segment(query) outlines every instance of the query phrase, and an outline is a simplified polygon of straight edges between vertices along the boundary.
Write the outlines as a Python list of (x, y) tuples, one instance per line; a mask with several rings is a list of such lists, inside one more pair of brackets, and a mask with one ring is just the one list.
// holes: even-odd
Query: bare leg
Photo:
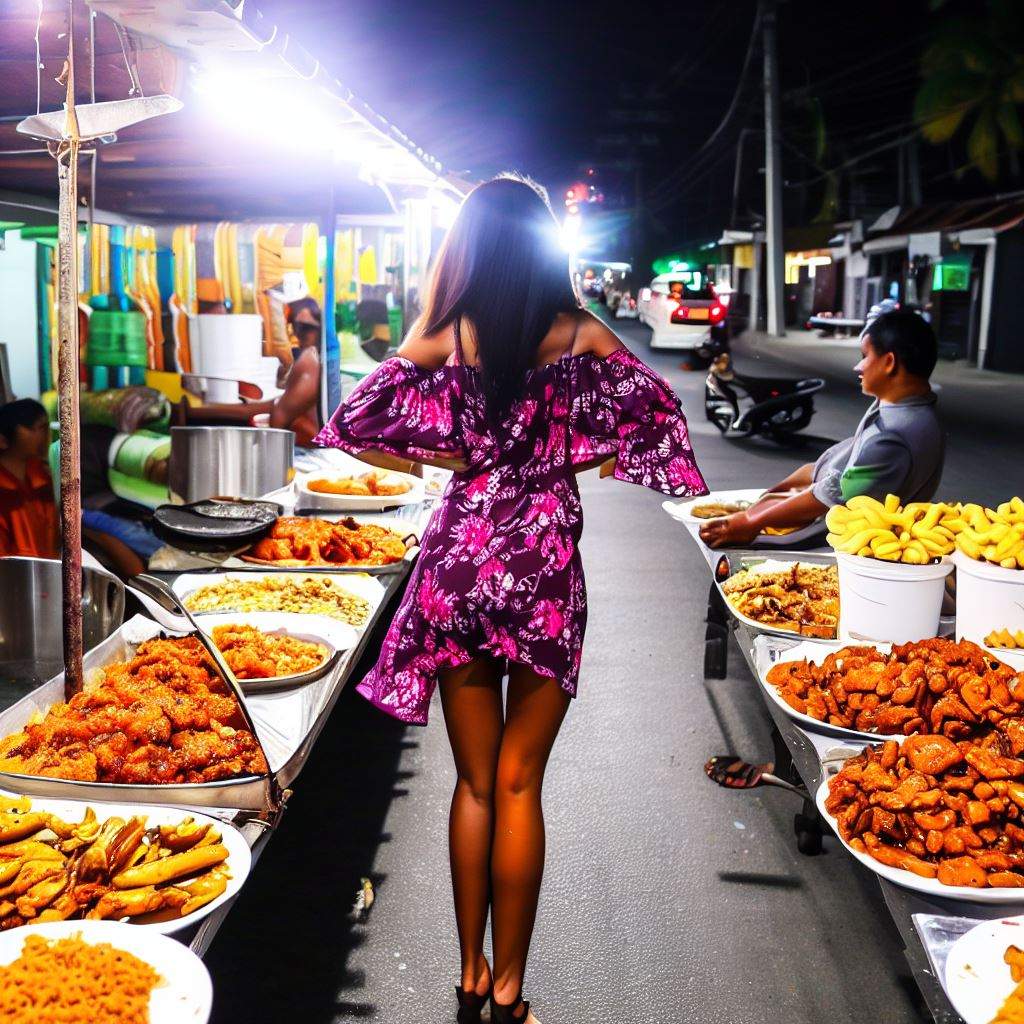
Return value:
[(545, 836), (541, 797), (542, 784), (546, 763), (571, 699), (553, 679), (538, 675), (524, 665), (511, 666), (506, 717), (498, 761), (495, 796), (496, 819), (491, 863), (492, 881), (492, 931), (494, 954), (494, 996), (497, 1003), (506, 1005), (514, 1003), (522, 989), (528, 952), (535, 920), (545, 856)]
[(502, 730), (501, 670), (497, 661), (481, 657), (464, 666), (444, 672), (440, 680), (440, 691), (446, 725), (458, 775), (451, 805), (449, 827), (450, 862), (457, 924), (460, 943), (463, 991), (485, 995), (490, 988), (491, 974), (483, 949), (490, 898), (490, 863), (494, 816), (494, 787)]

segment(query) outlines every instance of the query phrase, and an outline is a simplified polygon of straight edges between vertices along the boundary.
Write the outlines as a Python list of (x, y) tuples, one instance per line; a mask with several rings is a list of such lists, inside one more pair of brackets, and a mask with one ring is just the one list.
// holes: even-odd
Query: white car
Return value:
[(683, 270), (657, 276), (648, 287), (640, 289), (638, 300), (639, 319), (652, 329), (651, 348), (662, 349), (695, 350), (706, 346), (714, 333), (725, 333), (728, 310), (728, 296), (717, 293), (711, 280), (701, 270)]

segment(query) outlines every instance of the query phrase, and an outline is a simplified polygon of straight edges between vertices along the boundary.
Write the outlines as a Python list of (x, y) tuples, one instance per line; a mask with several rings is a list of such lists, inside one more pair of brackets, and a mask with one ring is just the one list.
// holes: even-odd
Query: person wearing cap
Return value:
[(867, 494), (881, 501), (891, 492), (904, 503), (930, 500), (937, 491), (944, 465), (945, 439), (936, 411), (937, 398), (928, 382), (937, 360), (937, 341), (931, 326), (918, 314), (908, 310), (886, 311), (869, 322), (861, 336), (861, 359), (856, 368), (864, 393), (875, 398), (852, 436), (827, 449), (815, 463), (804, 464), (765, 494), (747, 510), (707, 522), (700, 530), (701, 539), (712, 548), (747, 545), (767, 528), (799, 529), (818, 521), (832, 506), (845, 503), (854, 496)]
[(283, 385), (285, 390), (274, 402), (269, 415), (269, 427), (294, 430), (296, 437), (296, 445), (309, 447), (313, 438), (321, 428), (319, 404), (321, 379), (321, 365), (319, 351), (322, 318), (319, 304), (310, 296), (288, 303), (287, 317), (297, 344), (293, 351), (294, 360)]

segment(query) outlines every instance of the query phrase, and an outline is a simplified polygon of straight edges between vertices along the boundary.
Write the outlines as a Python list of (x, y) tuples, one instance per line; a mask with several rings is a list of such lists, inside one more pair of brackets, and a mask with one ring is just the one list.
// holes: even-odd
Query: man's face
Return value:
[(874, 347), (870, 340), (870, 335), (865, 335), (861, 342), (861, 359), (854, 369), (861, 379), (862, 390), (865, 394), (881, 398), (895, 369), (895, 356), (891, 353), (879, 354)]
[(318, 345), (321, 333), (320, 326), (314, 322), (306, 311), (302, 311), (298, 315), (292, 325), (292, 329), (300, 348), (304, 349)]
[(46, 459), (49, 446), (49, 422), (47, 417), (42, 416), (31, 427), (17, 426), (13, 447), (25, 456)]

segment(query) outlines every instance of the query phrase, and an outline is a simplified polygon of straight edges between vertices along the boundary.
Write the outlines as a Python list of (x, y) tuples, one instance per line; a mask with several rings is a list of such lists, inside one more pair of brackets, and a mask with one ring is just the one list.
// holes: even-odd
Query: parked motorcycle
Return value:
[(776, 438), (786, 437), (806, 427), (814, 414), (813, 395), (824, 388), (826, 382), (820, 378), (791, 379), (754, 377), (740, 374), (733, 370), (730, 355), (726, 352), (715, 356), (706, 379), (705, 396), (705, 415), (724, 435), (730, 431), (743, 435), (764, 435)]

